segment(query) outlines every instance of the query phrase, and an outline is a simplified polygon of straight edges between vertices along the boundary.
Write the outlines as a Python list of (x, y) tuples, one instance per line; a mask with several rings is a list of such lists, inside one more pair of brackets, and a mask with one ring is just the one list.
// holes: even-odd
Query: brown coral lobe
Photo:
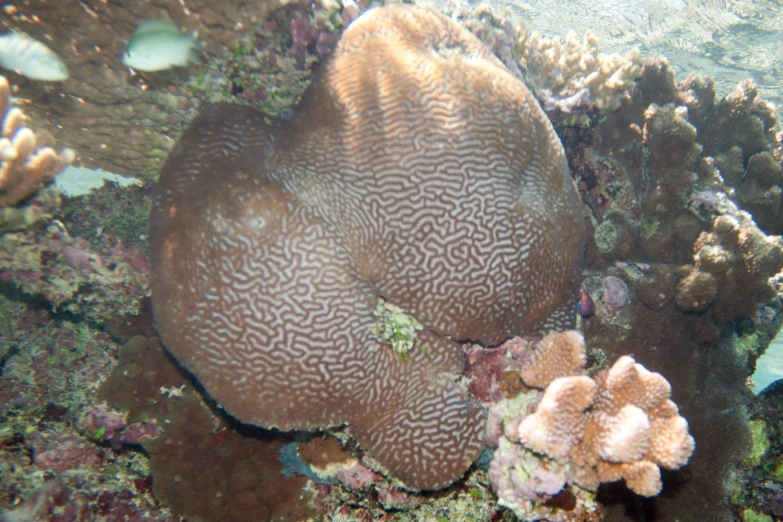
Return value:
[[(574, 318), (584, 234), (581, 204), (557, 136), (533, 96), (472, 34), (437, 12), (404, 4), (372, 9), (351, 24), (291, 120), (268, 123), (264, 114), (244, 106), (216, 105), (203, 111), (173, 150), (161, 174), (160, 189), (151, 217), (153, 303), (158, 327), (168, 348), (222, 406), (241, 421), (290, 431), (347, 424), (360, 445), (408, 487), (438, 490), (459, 478), (482, 449), (484, 410), (469, 400), (466, 389), (452, 378), (463, 369), (463, 353), (450, 339), (496, 344), (517, 334), (568, 326)], [(425, 326), (418, 339), (428, 352), (413, 350), (407, 363), (369, 333), (378, 297), (400, 307)]]

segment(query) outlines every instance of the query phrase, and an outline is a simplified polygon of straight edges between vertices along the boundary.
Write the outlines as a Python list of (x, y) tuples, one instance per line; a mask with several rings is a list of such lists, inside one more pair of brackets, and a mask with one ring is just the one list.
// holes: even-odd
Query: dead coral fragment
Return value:
[(408, 352), (415, 346), (427, 353), (426, 347), (416, 343), (416, 332), (422, 330), (422, 325), (415, 319), (407, 314), (399, 307), (379, 299), (374, 314), (376, 321), (370, 328), (371, 333), (385, 343), (407, 363), (410, 359)]
[(72, 149), (65, 148), (58, 154), (53, 150), (54, 138), (48, 133), (43, 131), (36, 134), (24, 125), (27, 119), (20, 109), (11, 105), (11, 88), (5, 77), (0, 76), (0, 112), (3, 116), (2, 123), (2, 134), (0, 138), (0, 207), (4, 207), (16, 205), (42, 188), (76, 158)]

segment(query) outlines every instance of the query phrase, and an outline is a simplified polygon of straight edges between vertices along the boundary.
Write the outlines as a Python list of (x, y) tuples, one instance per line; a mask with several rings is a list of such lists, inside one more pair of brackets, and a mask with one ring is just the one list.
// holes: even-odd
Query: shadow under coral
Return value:
[(281, 476), (282, 466), (279, 460), (279, 451), (292, 437), (238, 424), (204, 400), (197, 386), (163, 349), (151, 328), (149, 316), (141, 315), (135, 335), (127, 337), (134, 329), (129, 321), (112, 325), (108, 330), (127, 340), (119, 355), (119, 364), (99, 389), (99, 395), (111, 408), (128, 411), (126, 423), (157, 421), (162, 432), (158, 437), (141, 439), (140, 444), (149, 457), (155, 497), (176, 512), (195, 520), (302, 520), (314, 515), (302, 500), (306, 479), (300, 476), (288, 478)]

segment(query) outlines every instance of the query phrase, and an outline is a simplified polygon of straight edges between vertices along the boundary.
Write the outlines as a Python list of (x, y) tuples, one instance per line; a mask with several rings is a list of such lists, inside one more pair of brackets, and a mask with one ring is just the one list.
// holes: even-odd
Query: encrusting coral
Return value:
[[(15, 207), (51, 182), (56, 175), (75, 159), (74, 150), (65, 147), (60, 153), (54, 152), (54, 138), (46, 131), (33, 132), (30, 128), (26, 127), (27, 119), (23, 112), (12, 104), (11, 88), (6, 78), (0, 75), (0, 231), (21, 228), (40, 217), (40, 213), (33, 209)], [(41, 200), (46, 207), (50, 206), (49, 201), (54, 197), (53, 206), (59, 205), (59, 198), (55, 196), (48, 196)]]
[[(678, 408), (670, 399), (671, 387), (663, 376), (649, 371), (629, 356), (620, 357), (610, 369), (597, 371), (592, 377), (584, 375), (585, 347), (583, 336), (577, 331), (548, 334), (531, 349), (536, 354), (522, 364), (522, 377), (527, 385), (545, 389), (537, 403), (529, 394), (501, 401), (493, 407), (492, 418), (502, 419), (503, 433), (497, 441), (498, 447), (490, 468), (490, 480), (502, 504), (512, 509), (524, 520), (538, 520), (542, 516), (558, 517), (541, 506), (565, 489), (574, 495), (583, 495), (577, 504), (586, 509), (584, 494), (577, 488), (566, 489), (571, 483), (594, 492), (601, 483), (623, 480), (629, 488), (641, 496), (659, 495), (662, 486), (659, 468), (678, 469), (687, 463), (695, 447), (694, 440), (689, 433), (687, 421), (679, 415)], [(573, 375), (561, 376), (564, 367), (572, 369)], [(534, 404), (536, 412), (527, 414)], [(490, 424), (490, 439), (494, 438)]]
[[(451, 340), (469, 339), (492, 345), (521, 333), (568, 327), (574, 320), (584, 236), (583, 211), (558, 138), (533, 95), (472, 34), (436, 11), (408, 5), (374, 7), (350, 25), (292, 120), (270, 126), (266, 115), (243, 106), (217, 105), (203, 111), (173, 150), (160, 176), (160, 192), (151, 212), (152, 290), (156, 322), (167, 346), (227, 411), (246, 423), (289, 430), (348, 424), (358, 443), (407, 487), (438, 490), (459, 478), (481, 452), (484, 412), (455, 378), (464, 366), (464, 354)], [(423, 326), (415, 340), (428, 350), (407, 351), (406, 361), (370, 334), (379, 295)]]
[[(774, 291), (767, 281), (779, 272), (783, 263), (783, 241), (780, 236), (767, 236), (757, 228), (748, 214), (742, 211), (716, 217), (711, 232), (702, 232), (694, 245), (693, 265), (677, 286), (676, 298), (677, 306), (686, 311), (701, 311), (711, 304), (718, 320), (724, 322), (739, 316), (752, 316), (756, 311), (758, 304), (773, 299)], [(751, 299), (739, 299), (738, 296), (749, 296)]]

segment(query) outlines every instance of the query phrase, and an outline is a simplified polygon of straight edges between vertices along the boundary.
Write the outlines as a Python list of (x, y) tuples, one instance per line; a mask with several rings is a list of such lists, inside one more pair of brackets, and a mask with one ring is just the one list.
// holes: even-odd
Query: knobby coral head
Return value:
[[(439, 489), (459, 478), (481, 450), (485, 412), (454, 379), (463, 367), (463, 353), (453, 340), (473, 340), (490, 346), (520, 333), (567, 327), (574, 314), (585, 231), (580, 201), (555, 131), (527, 89), (470, 33), (434, 10), (398, 5), (372, 9), (351, 24), (291, 120), (266, 123), (266, 115), (247, 107), (220, 105), (205, 109), (174, 148), (162, 172), (159, 193), (151, 217), (153, 296), (156, 321), (167, 347), (225, 409), (240, 420), (260, 426), (308, 430), (347, 423), (361, 446), (411, 489)], [(372, 334), (379, 297), (402, 310), (422, 326), (415, 341), (427, 349), (407, 351), (404, 358)]]

